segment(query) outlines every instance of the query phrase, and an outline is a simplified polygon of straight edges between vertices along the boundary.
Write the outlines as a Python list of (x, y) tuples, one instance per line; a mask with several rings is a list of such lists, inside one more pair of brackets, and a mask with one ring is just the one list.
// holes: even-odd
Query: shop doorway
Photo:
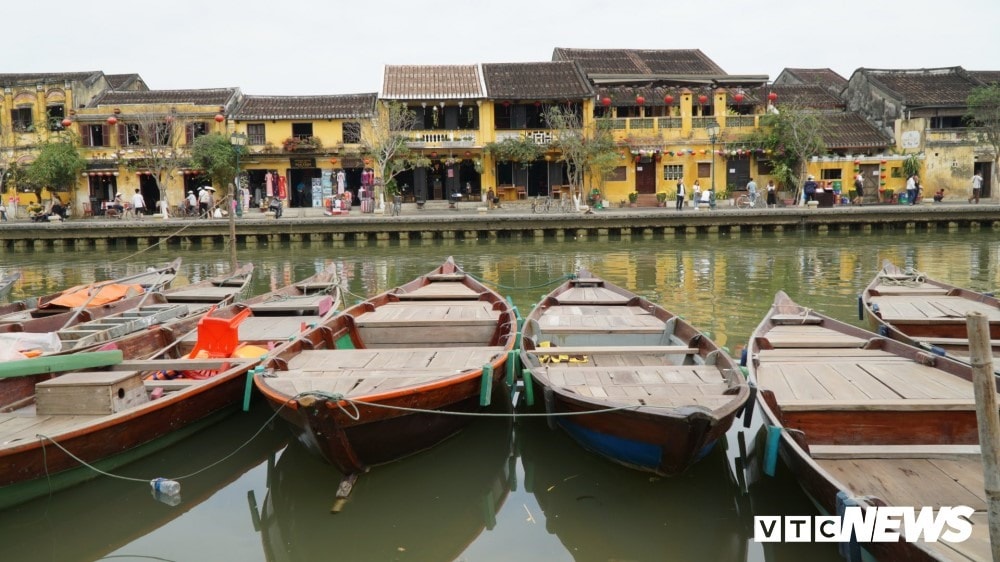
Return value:
[(974, 162), (974, 172), (981, 172), (983, 180), (980, 197), (988, 199), (992, 197), (992, 166), (990, 162)]
[[(159, 209), (158, 203), (161, 198), (155, 179), (151, 174), (142, 174), (138, 176), (139, 180), (139, 189), (146, 207), (141, 214), (149, 215), (155, 213)], [(129, 194), (122, 194), (126, 200), (130, 200), (134, 193), (134, 187)], [(165, 192), (162, 196), (166, 196)]]
[(732, 159), (727, 159), (726, 166), (727, 171), (726, 180), (726, 190), (744, 190), (750, 179), (750, 162), (749, 158), (736, 158)]
[(312, 184), (314, 178), (321, 178), (321, 170), (317, 168), (291, 168), (289, 172), (290, 185), (289, 202), (291, 207), (312, 207), (313, 198), (312, 194), (313, 190)]

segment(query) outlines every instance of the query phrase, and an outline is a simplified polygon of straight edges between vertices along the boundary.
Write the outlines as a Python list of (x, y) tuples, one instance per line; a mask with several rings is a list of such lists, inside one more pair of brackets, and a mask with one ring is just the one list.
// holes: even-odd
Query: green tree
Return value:
[[(992, 147), (993, 151), (993, 170), (1000, 171), (1000, 84), (995, 83), (990, 85), (973, 89), (967, 99), (968, 110), (967, 114), (978, 140)], [(998, 175), (995, 171), (991, 176), (993, 185), (998, 186)], [(990, 193), (997, 193), (993, 189)]]
[(796, 202), (800, 200), (800, 189), (806, 174), (806, 166), (811, 157), (825, 153), (826, 149), (822, 136), (825, 129), (824, 123), (816, 112), (789, 105), (781, 105), (777, 111), (761, 117), (760, 128), (749, 136), (745, 141), (752, 147), (765, 149), (770, 151), (773, 168), (772, 174), (778, 183), (786, 189), (793, 189)]
[(225, 190), (225, 195), (234, 195), (228, 191), (228, 186), (232, 186), (237, 172), (236, 163), (237, 150), (244, 147), (237, 147), (230, 143), (230, 139), (218, 133), (214, 133), (197, 137), (191, 145), (191, 159), (195, 165), (204, 170), (214, 184)]
[(572, 194), (582, 193), (585, 179), (588, 175), (599, 179), (603, 191), (603, 181), (610, 172), (620, 164), (620, 155), (608, 122), (604, 120), (598, 120), (593, 131), (588, 134), (584, 129), (581, 115), (576, 111), (556, 106), (548, 108), (545, 119), (556, 135), (552, 146), (560, 151), (559, 161), (566, 162)]
[(46, 187), (53, 191), (67, 191), (72, 193), (78, 177), (86, 167), (86, 161), (80, 156), (73, 136), (66, 134), (42, 143), (35, 160), (30, 163), (23, 172), (23, 176), (27, 183), (31, 185), (36, 196), (41, 202), (41, 190)]
[(376, 185), (375, 196), (380, 206), (385, 202), (382, 196), (383, 189), (387, 188), (390, 195), (395, 195), (397, 188), (394, 179), (398, 174), (410, 167), (408, 161), (411, 151), (408, 144), (409, 138), (407, 131), (412, 130), (416, 123), (416, 114), (403, 103), (395, 101), (389, 101), (377, 107), (369, 127), (362, 130), (360, 142), (363, 151), (372, 158), (377, 175), (383, 185)]

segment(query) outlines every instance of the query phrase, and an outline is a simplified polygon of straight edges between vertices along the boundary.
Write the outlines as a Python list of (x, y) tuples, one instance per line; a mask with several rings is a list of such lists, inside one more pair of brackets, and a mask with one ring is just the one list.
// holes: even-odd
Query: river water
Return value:
[[(182, 503), (172, 507), (153, 500), (147, 483), (106, 477), (0, 513), (0, 559), (62, 562), (78, 560), (165, 560), (526, 561), (839, 560), (835, 546), (816, 544), (759, 544), (752, 541), (752, 515), (811, 515), (814, 509), (784, 469), (774, 477), (761, 477), (743, 494), (731, 471), (733, 454), (720, 448), (684, 475), (667, 480), (619, 467), (585, 452), (540, 419), (482, 420), (437, 448), (362, 475), (342, 512), (330, 514), (340, 474), (287, 441), (288, 432), (260, 402), (248, 413), (239, 413), (175, 446), (118, 470), (117, 475), (140, 480), (182, 476)], [(565, 275), (583, 268), (679, 313), (737, 355), (781, 288), (800, 303), (858, 324), (857, 296), (886, 258), (951, 283), (991, 291), (999, 284), (1000, 235), (990, 230), (942, 232), (815, 235), (802, 233), (749, 236), (702, 235), (673, 238), (453, 241), (355, 246), (335, 243), (240, 249), (240, 258), (256, 263), (255, 293), (307, 276), (335, 261), (340, 266), (350, 302), (388, 289), (430, 270), (451, 254), (463, 268), (509, 295), (524, 314)], [(9, 299), (50, 292), (66, 285), (118, 276), (179, 255), (184, 258), (183, 276), (192, 282), (227, 270), (228, 252), (220, 248), (195, 248), (182, 251), (115, 249), (100, 253), (45, 252), (1, 255), (0, 270), (18, 266), (24, 275)]]

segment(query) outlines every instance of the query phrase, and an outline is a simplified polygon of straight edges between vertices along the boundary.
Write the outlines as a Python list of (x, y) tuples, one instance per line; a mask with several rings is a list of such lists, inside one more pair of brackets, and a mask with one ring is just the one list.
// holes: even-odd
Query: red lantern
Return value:
[(739, 104), (740, 102), (741, 104), (745, 96), (741, 93), (736, 93), (733, 97), (734, 101)]
[(542, 105), (540, 101), (536, 101), (534, 104), (536, 108), (538, 108)]
[(337, 158), (332, 158), (329, 160), (331, 164), (336, 165), (338, 161)]
[(471, 156), (471, 152), (470, 151), (466, 151), (464, 154), (465, 157), (468, 158)]
[(644, 105), (645, 100), (643, 96), (639, 95), (637, 96), (636, 97), (636, 103), (640, 106)]
[(700, 104), (704, 104), (707, 103), (708, 99), (708, 98), (706, 95), (702, 94), (703, 95), (699, 95), (698, 99)]
[(436, 152), (432, 152), (431, 151), (430, 156), (432, 159), (437, 158), (438, 154)]
[(225, 119), (224, 115), (220, 113), (221, 114), (217, 114), (214, 118), (217, 123), (222, 123)]
[(111, 116), (107, 118), (107, 123), (112, 126), (116, 125), (118, 120), (115, 116)]
[(68, 128), (72, 125), (72, 121), (68, 118), (64, 118), (61, 122), (61, 123), (64, 128)]
[(768, 95), (768, 99), (771, 103), (772, 102), (776, 101), (777, 97), (777, 93), (772, 91)]
[(602, 98), (601, 102), (604, 107), (608, 107), (610, 106), (612, 101), (610, 97), (606, 96)]
[(505, 108), (509, 107), (511, 104), (512, 103), (508, 100), (504, 100), (502, 103)]
[(673, 103), (674, 99), (672, 95), (665, 95), (664, 100), (665, 104), (670, 105)]

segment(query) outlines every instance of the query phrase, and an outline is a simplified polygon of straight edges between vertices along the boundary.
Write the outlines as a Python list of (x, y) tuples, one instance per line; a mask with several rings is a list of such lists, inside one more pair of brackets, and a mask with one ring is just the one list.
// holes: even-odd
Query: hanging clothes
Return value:
[(265, 174), (266, 190), (266, 196), (271, 197), (274, 195), (273, 190), (273, 174), (269, 171)]
[(278, 176), (278, 198), (283, 200), (288, 198), (286, 176)]
[(336, 179), (338, 190), (338, 194), (343, 194), (345, 190), (346, 176), (345, 172), (342, 169), (337, 172)]

